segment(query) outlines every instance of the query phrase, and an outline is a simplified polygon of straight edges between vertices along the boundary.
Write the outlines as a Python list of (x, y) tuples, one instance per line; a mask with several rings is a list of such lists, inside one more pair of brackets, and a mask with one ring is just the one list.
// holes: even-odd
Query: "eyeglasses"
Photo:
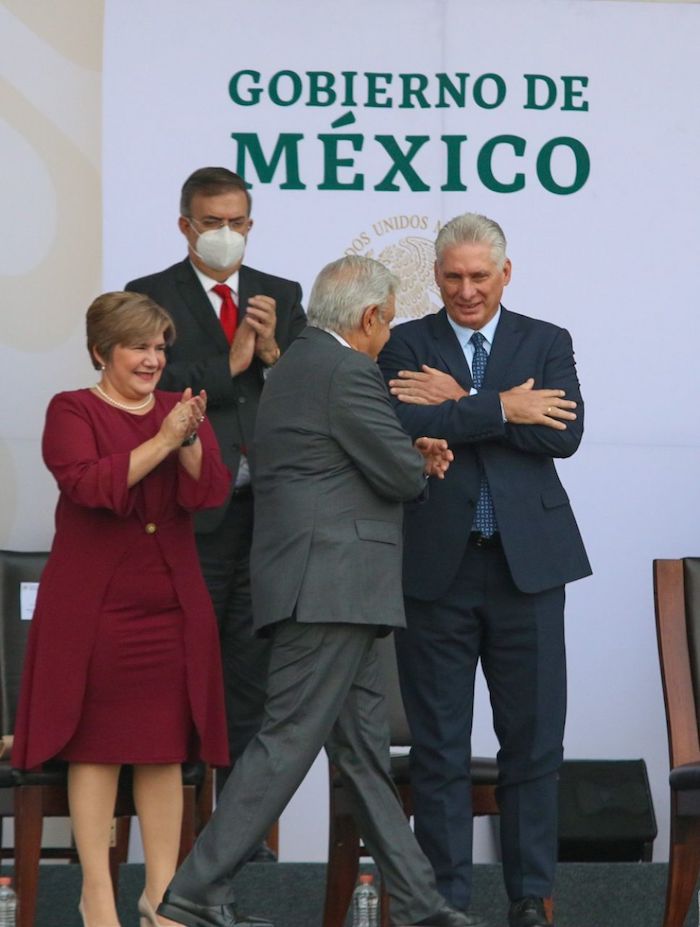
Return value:
[(223, 218), (211, 217), (206, 217), (202, 219), (195, 219), (191, 217), (186, 217), (189, 223), (194, 226), (196, 222), (204, 231), (217, 230), (227, 226), (231, 231), (242, 232), (248, 228), (250, 221), (249, 217), (239, 217), (229, 220)]

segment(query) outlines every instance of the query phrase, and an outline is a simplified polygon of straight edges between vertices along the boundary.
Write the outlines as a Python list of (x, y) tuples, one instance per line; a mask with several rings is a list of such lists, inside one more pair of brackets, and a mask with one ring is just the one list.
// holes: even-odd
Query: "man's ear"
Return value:
[(377, 322), (377, 319), (379, 308), (376, 303), (365, 308), (362, 315), (361, 326), (364, 333), (369, 335)]
[(503, 282), (504, 286), (510, 282), (512, 274), (512, 265), (510, 259), (506, 258), (504, 263), (503, 274)]

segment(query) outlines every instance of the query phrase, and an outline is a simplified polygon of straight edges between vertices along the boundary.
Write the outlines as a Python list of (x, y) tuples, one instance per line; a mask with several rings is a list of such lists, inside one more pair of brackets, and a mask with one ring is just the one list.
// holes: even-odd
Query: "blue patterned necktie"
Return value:
[[(493, 502), (484, 469), (481, 463), (481, 479), (479, 496), (474, 517), (473, 530), (477, 531), (486, 536), (491, 536), (497, 529), (497, 525)], [(472, 378), (474, 386), (478, 391), (482, 386), (488, 360), (488, 355), (484, 347), (485, 336), (480, 332), (474, 332), (470, 339), (474, 349), (472, 364)]]

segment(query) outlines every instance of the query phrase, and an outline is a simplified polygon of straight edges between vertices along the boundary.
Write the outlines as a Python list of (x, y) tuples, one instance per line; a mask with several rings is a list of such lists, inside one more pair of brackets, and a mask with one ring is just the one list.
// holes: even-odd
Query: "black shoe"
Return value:
[(509, 927), (553, 927), (548, 920), (545, 912), (543, 899), (535, 896), (527, 896), (511, 903), (509, 908), (508, 917)]
[(249, 916), (237, 912), (235, 903), (211, 906), (197, 904), (166, 890), (163, 901), (157, 908), (157, 913), (187, 927), (274, 927), (273, 923), (267, 919)]
[(275, 853), (264, 840), (256, 849), (250, 857), (249, 856), (248, 862), (262, 862), (273, 863), (277, 862), (277, 857)]
[(432, 915), (418, 921), (414, 922), (414, 927), (486, 927), (486, 921), (478, 915), (465, 913), (457, 910), (447, 904)]

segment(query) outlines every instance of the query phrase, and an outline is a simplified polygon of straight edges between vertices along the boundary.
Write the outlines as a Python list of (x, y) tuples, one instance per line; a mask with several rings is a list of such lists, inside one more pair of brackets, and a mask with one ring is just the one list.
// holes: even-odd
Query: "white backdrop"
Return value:
[[(0, 455), (6, 501), (0, 519), (3, 546), (30, 549), (48, 544), (55, 491), (38, 460), (38, 437), (47, 398), (58, 389), (88, 384), (92, 376), (82, 344), (82, 319), (90, 296), (182, 259), (185, 245), (176, 225), (180, 184), (194, 168), (207, 164), (241, 167), (252, 184), (254, 224), (246, 262), (301, 281), (306, 294), (320, 266), (349, 250), (382, 258), (406, 277), (403, 316), (438, 305), (430, 280), (430, 246), (439, 223), (466, 209), (493, 215), (505, 228), (515, 273), (503, 300), (509, 308), (566, 325), (573, 335), (586, 407), (586, 434), (579, 454), (560, 465), (596, 574), (569, 588), (567, 618), (571, 695), (565, 748), (569, 757), (640, 757), (647, 760), (660, 827), (655, 858), (667, 853), (667, 753), (653, 620), (651, 559), (697, 554), (698, 449), (695, 299), (700, 287), (697, 253), (700, 198), (696, 174), (700, 137), (694, 75), (700, 33), (698, 5), (570, 0), (359, 0), (350, 6), (337, 2), (204, 0), (195, 7), (185, 0), (106, 0), (100, 101), (102, 137), (90, 147), (69, 124), (63, 131), (89, 157), (69, 177), (68, 210), (83, 217), (74, 227), (60, 221), (62, 203), (41, 132), (19, 139), (12, 120), (0, 124), (14, 172), (2, 180), (12, 212), (5, 228), (30, 230), (4, 244), (3, 288), (20, 262), (23, 274), (44, 259), (42, 237), (62, 240), (77, 268), (100, 234), (98, 209), (89, 210), (92, 166), (102, 174), (103, 282), (71, 288), (71, 279), (51, 277), (60, 298), (60, 326), (45, 323), (20, 286), (3, 299), (2, 373), (9, 428)], [(282, 819), (283, 859), (326, 858), (325, 768), (319, 763)], [(590, 174), (580, 189), (556, 193), (536, 161), (544, 145), (561, 137), (551, 163), (553, 182), (565, 190), (574, 187), (574, 149), (590, 162)], [(93, 113), (95, 64), (85, 60), (66, 70), (85, 119)], [(50, 63), (55, 49), (33, 44), (18, 16), (0, 9), (21, 69), (20, 52), (41, 51)], [(495, 751), (487, 698), (480, 685), (474, 733), (475, 753)], [(459, 73), (468, 73), (464, 105), (439, 106), (439, 73), (459, 86)], [(19, 87), (50, 120), (56, 118), (44, 75), (42, 92)], [(549, 108), (527, 107), (527, 75), (537, 75), (537, 103), (543, 106), (549, 87), (557, 93)], [(269, 177), (249, 153), (256, 143), (268, 163), (282, 138), (282, 155)], [(321, 107), (328, 94), (313, 91), (312, 81), (335, 81), (336, 102)], [(27, 210), (21, 191), (29, 185), (43, 205)], [(250, 71), (238, 80), (239, 101), (228, 94), (232, 76)], [(496, 138), (490, 179), (484, 150)], [(519, 173), (525, 176), (523, 189), (505, 192)], [(402, 172), (390, 170), (413, 145)], [(426, 88), (404, 101), (402, 87)], [(459, 169), (445, 154), (460, 147)], [(355, 72), (350, 100), (346, 73)]]

